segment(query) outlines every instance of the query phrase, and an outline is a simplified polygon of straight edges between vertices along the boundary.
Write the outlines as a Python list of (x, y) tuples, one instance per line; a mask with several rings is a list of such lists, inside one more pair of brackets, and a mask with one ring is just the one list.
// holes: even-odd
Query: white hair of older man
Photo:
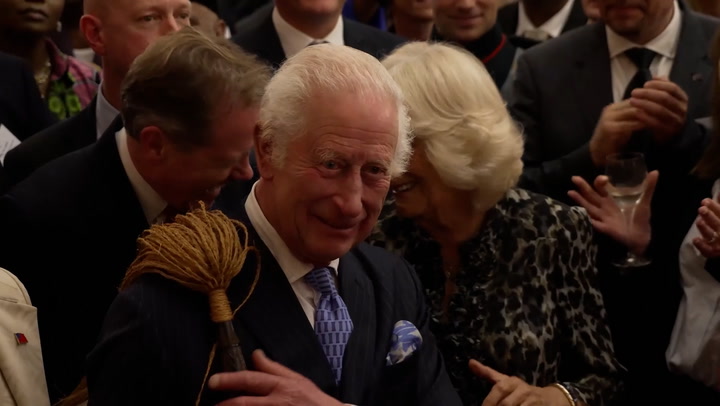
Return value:
[(383, 60), (384, 65), (399, 85), (405, 95), (415, 139), (423, 146), (428, 160), (445, 184), (457, 189), (475, 191), (475, 206), (479, 209), (486, 210), (495, 205), (510, 188), (515, 186), (522, 172), (523, 139), (519, 128), (512, 119), (500, 94), (490, 75), (478, 59), (463, 49), (451, 45), (417, 42), (407, 44), (399, 48)]
[(390, 176), (398, 176), (405, 171), (411, 152), (412, 137), (409, 131), (409, 119), (402, 92), (400, 88), (380, 62), (369, 54), (349, 47), (330, 44), (321, 44), (307, 47), (299, 53), (288, 59), (276, 73), (268, 85), (261, 103), (260, 122), (262, 130), (261, 137), (271, 141), (273, 146), (273, 161), (275, 165), (282, 166), (287, 152), (287, 147), (290, 140), (305, 133), (307, 127), (305, 110), (313, 105), (313, 98), (319, 94), (340, 95), (350, 95), (371, 104), (382, 103), (394, 104), (397, 110), (398, 138), (393, 159), (389, 169)]

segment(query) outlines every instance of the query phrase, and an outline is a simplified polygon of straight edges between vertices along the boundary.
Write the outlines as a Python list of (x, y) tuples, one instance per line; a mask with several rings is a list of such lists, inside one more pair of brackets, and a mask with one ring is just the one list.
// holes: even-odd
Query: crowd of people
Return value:
[(0, 0), (0, 173), (0, 404), (21, 406), (190, 405), (342, 405), (513, 406), (720, 405), (720, 115), (720, 11), (713, 0)]

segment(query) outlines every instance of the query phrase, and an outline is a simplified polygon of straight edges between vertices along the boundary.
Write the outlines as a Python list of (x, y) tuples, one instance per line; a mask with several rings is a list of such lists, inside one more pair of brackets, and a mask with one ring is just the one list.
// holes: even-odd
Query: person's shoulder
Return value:
[(26, 212), (33, 213), (38, 213), (51, 208), (66, 209), (80, 203), (81, 198), (92, 192), (92, 185), (87, 184), (92, 175), (93, 170), (91, 157), (92, 149), (88, 147), (60, 157), (42, 166), (17, 184), (7, 193), (6, 197), (11, 199)]
[(688, 11), (687, 21), (690, 21), (690, 23), (699, 27), (703, 30), (704, 36), (707, 40), (712, 40), (720, 27), (720, 19), (715, 17), (700, 13), (692, 11)]
[(566, 231), (575, 231), (581, 228), (585, 229), (589, 221), (587, 214), (583, 208), (571, 206), (547, 196), (519, 188), (515, 188), (508, 191), (502, 204), (507, 215), (520, 219), (526, 223), (541, 234), (547, 236)]
[(592, 51), (602, 51), (602, 49), (597, 49), (604, 39), (605, 35), (604, 25), (599, 23), (595, 23), (571, 30), (563, 34), (558, 37), (544, 42), (527, 50), (523, 53), (522, 58), (532, 61), (554, 61), (553, 64), (569, 62), (575, 53), (581, 49), (589, 49)]
[(0, 296), (8, 301), (13, 301), (13, 303), (20, 303), (22, 304), (31, 305), (31, 301), (26, 289), (22, 282), (12, 273), (0, 267)]
[[(353, 37), (360, 38), (371, 43), (375, 46), (380, 48), (388, 53), (397, 47), (407, 42), (407, 40), (397, 35), (384, 31), (372, 26), (354, 21), (347, 18), (343, 18), (343, 23), (345, 27), (346, 35), (350, 33)], [(360, 49), (369, 53), (374, 50)]]

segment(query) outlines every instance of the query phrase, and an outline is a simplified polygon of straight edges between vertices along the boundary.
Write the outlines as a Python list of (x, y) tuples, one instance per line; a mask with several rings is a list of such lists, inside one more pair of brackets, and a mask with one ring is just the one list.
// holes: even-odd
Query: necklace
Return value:
[(47, 87), (51, 72), (51, 63), (49, 59), (45, 62), (45, 65), (39, 73), (35, 73), (34, 77), (40, 91), (41, 97), (44, 99), (46, 95), (45, 95)]

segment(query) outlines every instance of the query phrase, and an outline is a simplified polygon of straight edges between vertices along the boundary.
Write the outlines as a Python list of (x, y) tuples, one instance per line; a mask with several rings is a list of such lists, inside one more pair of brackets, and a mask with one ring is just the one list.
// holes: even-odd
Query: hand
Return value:
[(644, 87), (633, 91), (629, 100), (631, 105), (638, 109), (636, 117), (644, 126), (652, 131), (655, 142), (661, 145), (670, 141), (681, 132), (686, 122), (688, 106), (688, 96), (679, 86), (665, 78), (655, 78), (645, 83)]
[(590, 152), (593, 163), (599, 167), (604, 166), (608, 155), (615, 153), (620, 152), (628, 142), (634, 132), (645, 128), (645, 125), (637, 119), (638, 109), (632, 106), (629, 100), (625, 100), (605, 107), (597, 124), (589, 145)]
[(489, 395), (485, 399), (481, 406), (568, 406), (568, 401), (564, 394), (558, 389), (554, 387), (547, 387), (543, 388), (530, 385), (516, 377), (510, 377), (494, 370), (486, 366), (475, 360), (470, 360), (469, 366), (473, 373), (479, 377), (494, 383), (494, 385)]
[(208, 382), (209, 389), (220, 390), (238, 391), (258, 395), (256, 396), (241, 396), (221, 402), (217, 406), (284, 406), (296, 405), (319, 406), (337, 406), (343, 404), (323, 392), (308, 379), (278, 363), (269, 360), (261, 350), (255, 350), (253, 354), (253, 362), (258, 371), (246, 371), (214, 374)]
[(694, 238), (693, 243), (703, 256), (709, 259), (720, 257), (720, 204), (716, 201), (709, 199), (704, 199), (698, 211), (699, 217), (696, 222), (697, 227), (703, 237)]
[(569, 191), (568, 194), (573, 200), (586, 209), (593, 227), (600, 232), (607, 235), (626, 246), (631, 252), (637, 255), (643, 255), (651, 240), (651, 228), (650, 223), (652, 199), (659, 175), (657, 171), (653, 171), (648, 174), (645, 183), (645, 189), (639, 203), (635, 208), (632, 223), (629, 230), (624, 216), (617, 205), (608, 192), (609, 180), (607, 176), (602, 175), (595, 178), (594, 189), (582, 178), (577, 176), (572, 177), (572, 182), (578, 187), (578, 191)]

